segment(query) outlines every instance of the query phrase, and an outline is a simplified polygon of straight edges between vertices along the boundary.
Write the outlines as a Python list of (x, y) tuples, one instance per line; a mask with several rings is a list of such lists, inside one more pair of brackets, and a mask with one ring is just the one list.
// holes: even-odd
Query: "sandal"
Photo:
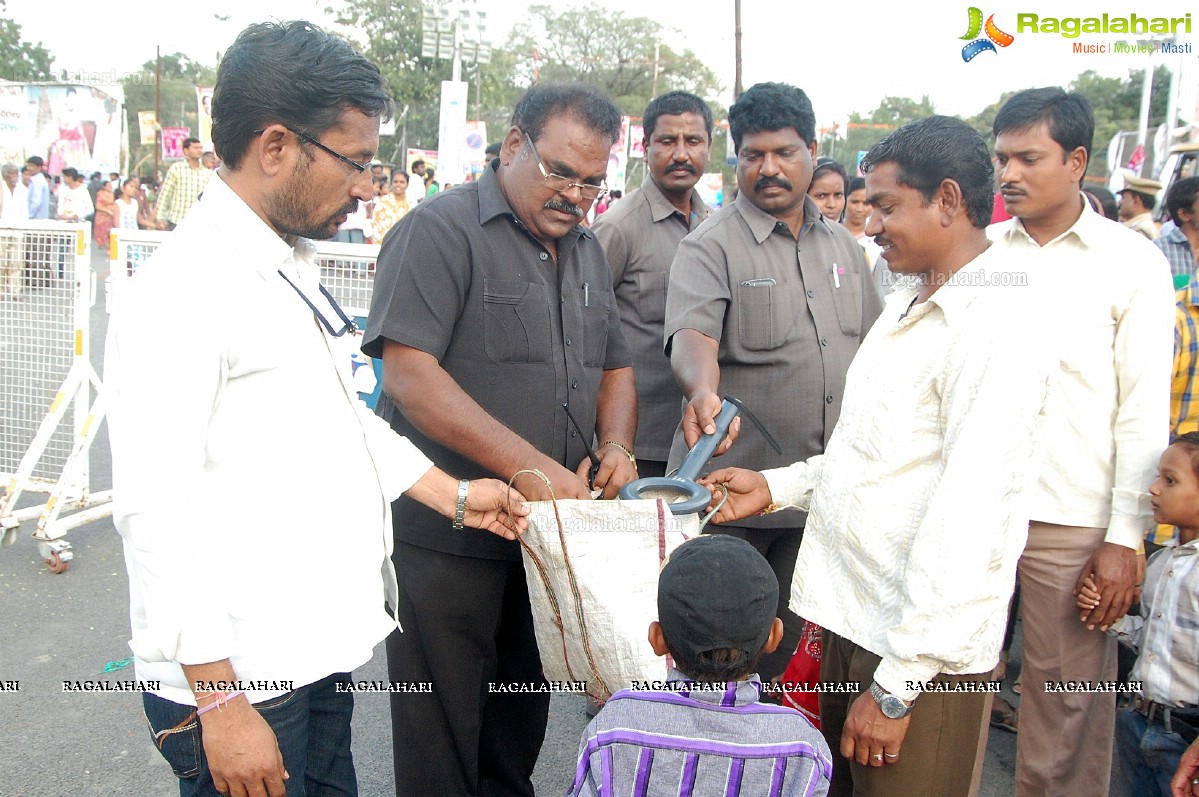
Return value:
[(1002, 698), (995, 697), (991, 711), (990, 726), (1014, 733), (1018, 733), (1018, 709)]

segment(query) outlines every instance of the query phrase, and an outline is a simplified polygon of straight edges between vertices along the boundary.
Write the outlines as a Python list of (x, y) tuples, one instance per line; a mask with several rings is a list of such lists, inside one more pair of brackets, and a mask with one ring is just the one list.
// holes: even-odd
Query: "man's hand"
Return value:
[(273, 730), (244, 696), (238, 696), (222, 707), (205, 712), (200, 718), (202, 729), (202, 742), (216, 790), (234, 797), (268, 795), (272, 797), (286, 797), (285, 781), (289, 778)]
[[(539, 468), (551, 482), (552, 491), (541, 478), (531, 473), (524, 473), (516, 477), (513, 483), (529, 501), (546, 501), (555, 498), (559, 500), (568, 499), (590, 500), (592, 496), (586, 482), (586, 468), (582, 477), (555, 463), (543, 464)], [(588, 459), (587, 466), (591, 466)]]
[(527, 517), (529, 509), (522, 494), (496, 479), (479, 479), (469, 482), (466, 503), (466, 510), (463, 521), (464, 525), (489, 531), (512, 541), (527, 528)]
[(711, 511), (723, 495), (722, 484), (727, 486), (728, 497), (711, 521), (719, 523), (727, 523), (753, 515), (768, 507), (772, 502), (772, 497), (765, 478), (760, 472), (739, 468), (725, 468), (713, 472), (697, 481), (713, 493), (713, 500), (706, 511)]
[(1088, 628), (1093, 630), (1097, 627), (1104, 632), (1125, 614), (1132, 604), (1138, 580), (1136, 554), (1133, 549), (1112, 543), (1102, 542), (1080, 572), (1074, 591), (1076, 596), (1082, 589), (1087, 576), (1091, 576), (1096, 589), (1102, 596), (1098, 605), (1090, 612), (1085, 621)]
[[(701, 391), (692, 397), (685, 407), (682, 422), (685, 443), (688, 449), (693, 448), (701, 436), (715, 434), (715, 419), (722, 407), (722, 400), (716, 393), (709, 391)], [(740, 416), (733, 420), (725, 437), (714, 452), (713, 456), (719, 456), (727, 452), (739, 435), (740, 425)]]
[(853, 702), (848, 713), (841, 738), (840, 751), (842, 755), (862, 765), (879, 767), (899, 761), (900, 749), (910, 722), (910, 715), (901, 719), (888, 719), (882, 712), (874, 698), (869, 694), (862, 694)]
[(1193, 783), (1199, 776), (1199, 738), (1182, 753), (1178, 767), (1170, 783), (1171, 791), (1171, 797), (1199, 797), (1199, 784)]
[[(596, 453), (602, 459), (594, 481), (594, 488), (602, 490), (602, 499), (615, 499), (623, 486), (637, 478), (637, 470), (627, 455), (619, 449), (611, 446)], [(585, 458), (575, 472), (585, 483), (592, 464), (590, 458)]]

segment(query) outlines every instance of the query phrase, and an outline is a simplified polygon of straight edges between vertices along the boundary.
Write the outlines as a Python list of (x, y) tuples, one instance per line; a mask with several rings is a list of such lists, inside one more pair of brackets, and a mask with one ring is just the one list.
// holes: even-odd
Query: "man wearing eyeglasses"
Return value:
[[(591, 231), (578, 224), (603, 189), (610, 148), (617, 134), (621, 114), (592, 87), (537, 85), (518, 102), (499, 154), (478, 180), (424, 200), (397, 224), (383, 242), (363, 351), (383, 360), (384, 393), (378, 411), (440, 466), (465, 475), (510, 478), (523, 469), (538, 469), (548, 477), (556, 498), (590, 499), (592, 485), (608, 499), (635, 476), (636, 397), (629, 352), (622, 334), (604, 253)], [(440, 794), (534, 795), (530, 778), (546, 730), (548, 693), (496, 692), (488, 684), (521, 684), (544, 689), (519, 546), (485, 534), (448, 535), (445, 520), (403, 497), (395, 506), (396, 564), (400, 578), (402, 634), (388, 638), (389, 675), (393, 680), (433, 682), (431, 694), (391, 695), (397, 795), (427, 794), (432, 783)], [(535, 477), (522, 474), (515, 483), (528, 498), (549, 500), (552, 491)], [(591, 485), (586, 448), (594, 438), (601, 463)], [(580, 424), (576, 432), (562, 404)]]
[(374, 193), (367, 166), (378, 148), (380, 119), (391, 107), (380, 71), (342, 40), (304, 22), (256, 24), (243, 31), (222, 58), (213, 95), (212, 137), (223, 162), (196, 206), (125, 287), (110, 326), (105, 371), (113, 456), (114, 520), (123, 540), (129, 579), (133, 649), (138, 679), (158, 686), (142, 698), (152, 738), (179, 778), (180, 795), (357, 794), (350, 739), (353, 692), (349, 673), (370, 659), (373, 649), (396, 625), (398, 587), (391, 561), (390, 502), (403, 491), (447, 517), (444, 535), (467, 534), (466, 525), (513, 538), (524, 522), (522, 500), (497, 480), (456, 481), (370, 412), (354, 393), (337, 338), (352, 333), (352, 324), (320, 282), (311, 239), (329, 239), (357, 204)]
[[(805, 92), (790, 85), (764, 82), (745, 91), (729, 111), (730, 131), (737, 150), (738, 197), (682, 240), (671, 268), (665, 318), (665, 347), (687, 402), (670, 453), (668, 468), (677, 467), (702, 432), (712, 428), (724, 394), (742, 399), (782, 445), (783, 454), (775, 453), (757, 428), (745, 429), (723, 460), (735, 466), (759, 469), (786, 465), (798, 454), (808, 457), (823, 452), (839, 415), (847, 369), (860, 343), (881, 311), (881, 299), (871, 284), (857, 241), (843, 226), (826, 220), (807, 194), (816, 153), (815, 115)], [(806, 515), (794, 509), (707, 528), (747, 539), (770, 562), (779, 580), (779, 613), (786, 631), (782, 645), (759, 664), (763, 681), (781, 675), (797, 645), (802, 622), (788, 607), (792, 577)]]

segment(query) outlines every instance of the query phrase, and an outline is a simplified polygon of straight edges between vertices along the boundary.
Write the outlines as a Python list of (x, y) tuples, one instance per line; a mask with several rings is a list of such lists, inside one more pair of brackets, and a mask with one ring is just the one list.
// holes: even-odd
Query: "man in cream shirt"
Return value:
[[(1115, 680), (1115, 642), (1102, 632), (1129, 609), (1138, 579), (1137, 551), (1152, 521), (1145, 491), (1153, 480), (1159, 455), (1166, 446), (1173, 347), (1174, 298), (1168, 263), (1148, 239), (1091, 211), (1078, 191), (1089, 158), (1094, 122), (1087, 100), (1056, 87), (1028, 90), (1015, 95), (999, 110), (993, 127), (998, 178), (1006, 209), (1014, 218), (988, 229), (995, 246), (1026, 266), (1053, 320), (1043, 346), (1060, 364), (1054, 371), (1038, 449), (1041, 455), (1039, 484), (1034, 492), (1028, 542), (1019, 567), (1024, 638), (1023, 683), (1017, 751), (1017, 797), (1069, 797), (1108, 793), (1114, 721), (1114, 695), (1090, 692), (1050, 693), (1045, 682)], [(1074, 590), (1088, 574), (1098, 583), (1103, 600), (1082, 625), (1075, 607)]]
[(872, 148), (862, 162), (871, 215), (865, 228), (900, 281), (848, 369), (842, 414), (823, 455), (760, 473), (732, 468), (712, 472), (709, 483), (728, 483), (729, 501), (716, 516), (720, 521), (790, 506), (811, 509), (793, 580), (791, 610), (825, 628), (821, 681), (857, 683), (859, 693), (820, 695), (822, 731), (835, 755), (831, 795), (968, 794), (988, 695), (984, 689), (998, 658), (1010, 595), (1029, 517), (1024, 500), (1050, 365), (1038, 355), (1037, 314), (1018, 264), (988, 241), (985, 232), (993, 204), (993, 168), (983, 138), (959, 120), (935, 116), (903, 127)]

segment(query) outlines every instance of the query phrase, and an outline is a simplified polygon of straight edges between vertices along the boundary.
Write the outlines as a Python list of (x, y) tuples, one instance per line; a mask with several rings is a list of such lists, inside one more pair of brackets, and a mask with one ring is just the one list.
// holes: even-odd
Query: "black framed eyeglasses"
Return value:
[[(311, 144), (328, 154), (353, 168), (357, 173), (361, 174), (366, 171), (370, 163), (365, 164), (361, 163), (339, 153), (305, 132), (291, 127), (287, 125), (282, 125), (288, 130), (302, 140)], [(264, 128), (259, 130), (254, 131), (254, 135), (260, 135), (264, 132)]]
[(565, 193), (573, 188), (577, 187), (584, 198), (592, 201), (608, 191), (605, 181), (597, 185), (576, 182), (570, 178), (551, 172), (547, 172), (532, 139), (527, 132), (522, 131), (528, 144), (534, 155), (537, 166), (543, 177), (544, 182), (556, 192)]
[(300, 288), (293, 283), (282, 271), (278, 270), (277, 272), (311, 309), (315, 317), (332, 337), (340, 337), (348, 333), (356, 333), (358, 328), (354, 321), (348, 317), (332, 296), (323, 285), (318, 283), (318, 289), (331, 306), (343, 325), (340, 329), (335, 330), (326, 318)]

